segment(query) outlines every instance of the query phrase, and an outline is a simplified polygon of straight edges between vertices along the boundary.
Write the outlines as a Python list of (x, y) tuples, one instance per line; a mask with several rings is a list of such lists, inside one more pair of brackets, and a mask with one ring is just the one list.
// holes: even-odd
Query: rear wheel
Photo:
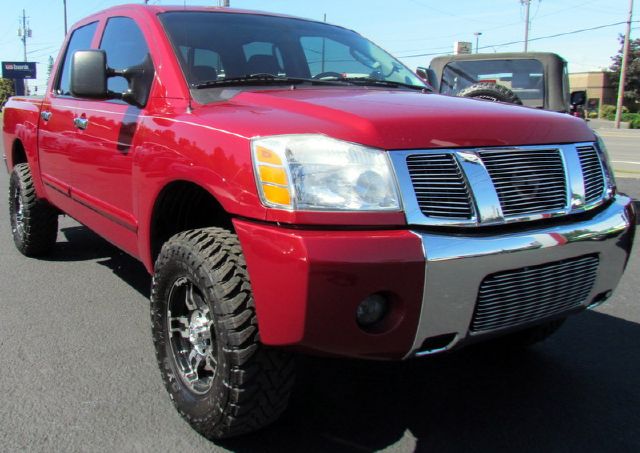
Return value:
[(52, 249), (56, 242), (58, 226), (58, 211), (45, 200), (37, 198), (30, 170), (26, 162), (15, 166), (11, 174), (9, 189), (9, 210), (12, 235), (17, 249), (26, 256), (37, 256), (46, 254)]
[(254, 431), (276, 420), (286, 407), (293, 382), (293, 360), (289, 354), (265, 347), (260, 343), (254, 305), (245, 263), (237, 236), (228, 231), (216, 227), (182, 232), (165, 243), (155, 265), (151, 299), (152, 328), (157, 357), (165, 385), (177, 409), (196, 431), (211, 439), (220, 439)]

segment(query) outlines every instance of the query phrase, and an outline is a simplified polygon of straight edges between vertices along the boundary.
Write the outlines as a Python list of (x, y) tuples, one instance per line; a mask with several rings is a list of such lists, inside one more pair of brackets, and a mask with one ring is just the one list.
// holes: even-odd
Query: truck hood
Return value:
[(210, 104), (197, 112), (214, 114), (217, 124), (226, 124), (229, 131), (249, 137), (282, 134), (305, 133), (318, 133), (349, 141), (386, 149), (409, 149), (550, 144), (593, 141), (595, 136), (584, 121), (564, 114), (473, 99), (466, 99), (414, 91), (373, 89), (365, 87), (330, 87), (281, 90), (242, 91), (226, 103), (226, 108), (219, 104)]

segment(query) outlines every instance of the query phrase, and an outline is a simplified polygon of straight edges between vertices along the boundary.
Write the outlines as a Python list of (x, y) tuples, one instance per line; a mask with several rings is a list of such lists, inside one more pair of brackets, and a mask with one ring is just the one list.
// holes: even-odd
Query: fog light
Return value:
[(370, 326), (380, 321), (385, 316), (388, 307), (388, 303), (385, 297), (379, 294), (372, 294), (364, 299), (358, 306), (356, 312), (356, 318), (359, 325), (365, 327)]

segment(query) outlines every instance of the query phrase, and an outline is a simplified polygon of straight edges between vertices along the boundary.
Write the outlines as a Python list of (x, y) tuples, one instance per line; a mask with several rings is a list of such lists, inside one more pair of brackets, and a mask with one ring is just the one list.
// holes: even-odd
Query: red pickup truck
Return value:
[(152, 334), (163, 379), (177, 409), (194, 428), (212, 440), (253, 431), (275, 420), (286, 406), (293, 379), (293, 352), (376, 359), (408, 359), (454, 349), (495, 336), (512, 345), (526, 345), (550, 335), (568, 315), (602, 303), (614, 291), (628, 260), (634, 233), (634, 213), (630, 198), (618, 193), (602, 141), (579, 119), (529, 108), (437, 95), (399, 61), (353, 31), (325, 23), (265, 13), (227, 9), (131, 5), (111, 8), (79, 21), (68, 34), (44, 98), (11, 98), (4, 110), (3, 140), (10, 179), (10, 218), (15, 245), (26, 256), (42, 255), (55, 247), (59, 214), (70, 215), (143, 263), (153, 276), (151, 299)]

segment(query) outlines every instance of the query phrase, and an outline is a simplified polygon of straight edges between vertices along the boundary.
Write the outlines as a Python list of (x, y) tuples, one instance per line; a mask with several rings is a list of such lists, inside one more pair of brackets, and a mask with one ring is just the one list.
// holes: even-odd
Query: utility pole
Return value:
[(68, 27), (67, 20), (67, 4), (66, 0), (63, 0), (64, 18), (64, 31), (66, 37)]
[(27, 62), (27, 45), (26, 43), (27, 37), (31, 37), (31, 30), (27, 27), (26, 18), (27, 20), (25, 9), (23, 9), (22, 22), (22, 26), (19, 30), (18, 35), (20, 36), (23, 43), (24, 59), (23, 61)]
[[(28, 27), (27, 22), (27, 18), (26, 14), (25, 9), (23, 9), (22, 20), (22, 27), (18, 31), (18, 35), (21, 39), (23, 43), (23, 50), (24, 62), (27, 62), (27, 38), (30, 38), (32, 35), (32, 30)], [(28, 86), (26, 80), (27, 79), (23, 79), (25, 94), (28, 94)]]
[(478, 53), (479, 45), (479, 36), (483, 35), (482, 34), (482, 32), (475, 32), (473, 33), (476, 38), (475, 53)]
[(632, 21), (633, 7), (633, 0), (629, 0), (629, 9), (625, 37), (623, 47), (623, 51), (619, 84), (615, 122), (615, 128), (619, 129), (620, 127), (623, 103), (625, 86), (626, 74), (628, 62), (628, 57), (630, 42), (631, 25)]
[(230, 0), (219, 0), (218, 2), (218, 6), (225, 7), (230, 7)]
[(525, 7), (525, 24), (524, 47), (524, 52), (528, 51), (529, 30), (530, 22), (530, 6), (531, 0), (521, 0), (521, 5), (522, 3)]

